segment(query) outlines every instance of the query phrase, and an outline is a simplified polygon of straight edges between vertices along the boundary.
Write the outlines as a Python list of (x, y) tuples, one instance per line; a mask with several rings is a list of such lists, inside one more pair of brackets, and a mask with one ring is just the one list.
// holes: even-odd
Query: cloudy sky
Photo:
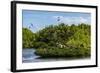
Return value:
[(50, 25), (57, 25), (59, 23), (63, 23), (71, 25), (72, 24), (76, 24), (76, 25), (80, 23), (92, 24), (91, 23), (91, 14), (90, 13), (86, 13), (72, 12), (55, 12), (45, 11), (41, 11), (27, 10), (23, 10), (22, 14), (22, 18), (23, 22), (22, 20), (23, 24), (23, 27), (31, 29), (33, 32), (36, 32), (44, 28), (45, 27), (49, 26)]

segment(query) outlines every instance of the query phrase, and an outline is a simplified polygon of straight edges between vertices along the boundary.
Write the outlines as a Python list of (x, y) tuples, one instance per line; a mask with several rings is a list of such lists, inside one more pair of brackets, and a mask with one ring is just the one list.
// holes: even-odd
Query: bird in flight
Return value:
[(33, 26), (32, 22), (29, 26), (29, 29), (33, 27)]
[(60, 17), (58, 17), (57, 19), (58, 23), (60, 21)]

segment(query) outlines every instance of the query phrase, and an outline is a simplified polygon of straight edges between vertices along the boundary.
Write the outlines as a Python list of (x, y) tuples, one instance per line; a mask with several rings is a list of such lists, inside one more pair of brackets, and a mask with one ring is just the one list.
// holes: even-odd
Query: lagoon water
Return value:
[(25, 63), (40, 62), (51, 61), (63, 60), (60, 58), (39, 58), (41, 57), (35, 54), (35, 49), (34, 48), (28, 49), (30, 48), (25, 49), (27, 48), (23, 49), (22, 54), (22, 62)]
[[(39, 58), (41, 57), (35, 54), (35, 49), (33, 48), (29, 49), (28, 47), (26, 50), (26, 48), (22, 50), (22, 62), (25, 63), (39, 62), (44, 62), (48, 61), (46, 62), (50, 61), (54, 61), (67, 60), (74, 60), (71, 58), (72, 59), (59, 58)], [(87, 58), (83, 58), (84, 59), (89, 59)], [(82, 58), (81, 58), (81, 59), (82, 59)]]
[(47, 58), (43, 59), (45, 58), (39, 58), (41, 57), (35, 54), (35, 49), (34, 48), (30, 49), (26, 48), (28, 49), (23, 49), (22, 54), (22, 62), (25, 63), (40, 62), (50, 61), (59, 60), (61, 59), (53, 58)]
[(35, 53), (35, 49), (30, 49), (26, 48), (28, 49), (23, 49), (22, 54), (22, 62), (28, 62), (39, 61), (36, 59), (40, 57), (41, 56), (37, 56)]

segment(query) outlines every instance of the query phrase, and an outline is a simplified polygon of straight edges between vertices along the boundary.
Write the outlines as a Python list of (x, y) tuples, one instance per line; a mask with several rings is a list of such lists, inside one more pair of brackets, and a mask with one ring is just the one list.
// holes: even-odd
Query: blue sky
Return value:
[[(57, 25), (59, 23), (63, 23), (71, 25), (72, 24), (76, 24), (76, 25), (80, 23), (84, 23), (91, 24), (91, 14), (90, 13), (86, 13), (72, 12), (57, 12), (51, 11), (53, 12), (49, 11), (42, 11), (28, 10), (23, 10), (22, 13), (23, 27), (31, 29), (33, 32), (36, 32), (50, 25)], [(59, 19), (61, 20), (57, 21), (59, 17)]]

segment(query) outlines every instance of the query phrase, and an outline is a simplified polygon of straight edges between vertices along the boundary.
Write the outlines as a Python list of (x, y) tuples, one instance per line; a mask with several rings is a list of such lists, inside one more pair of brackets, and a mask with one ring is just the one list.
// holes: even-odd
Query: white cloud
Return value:
[(68, 24), (74, 24), (85, 23), (90, 24), (91, 20), (90, 22), (90, 17), (71, 17), (58, 16), (53, 16), (53, 18), (57, 19), (59, 17), (60, 19), (59, 23), (60, 22)]

